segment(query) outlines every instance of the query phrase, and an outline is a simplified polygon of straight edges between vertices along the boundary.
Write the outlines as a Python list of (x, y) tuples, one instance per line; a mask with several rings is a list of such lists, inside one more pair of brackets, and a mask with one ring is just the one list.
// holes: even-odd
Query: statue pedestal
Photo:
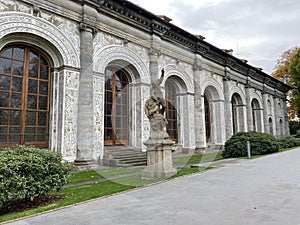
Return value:
[(150, 139), (143, 143), (147, 146), (147, 166), (142, 172), (142, 178), (144, 179), (159, 178), (166, 178), (171, 176), (177, 173), (176, 169), (173, 167), (172, 156), (172, 152), (174, 149), (174, 142), (170, 139)]

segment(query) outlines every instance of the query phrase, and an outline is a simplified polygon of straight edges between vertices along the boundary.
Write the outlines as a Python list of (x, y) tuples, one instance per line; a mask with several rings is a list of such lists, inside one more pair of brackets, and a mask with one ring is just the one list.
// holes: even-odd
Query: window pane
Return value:
[(48, 66), (41, 65), (40, 68), (40, 79), (48, 80)]
[(10, 113), (10, 125), (20, 125), (21, 121), (21, 111), (15, 111), (11, 110)]
[(6, 139), (7, 137), (7, 128), (1, 127), (0, 128), (0, 142), (4, 143), (8, 141)]
[(24, 49), (20, 48), (14, 48), (14, 59), (15, 59), (19, 60), (24, 61)]
[(23, 62), (15, 61), (14, 61), (13, 72), (14, 75), (18, 75), (22, 76), (23, 74), (23, 68), (24, 64)]
[(31, 94), (37, 94), (38, 92), (38, 81), (36, 80), (30, 80), (29, 78), (28, 85), (28, 93)]
[(21, 108), (22, 104), (22, 94), (12, 94), (11, 97), (11, 108)]
[(2, 54), (0, 56), (10, 58), (12, 58), (12, 48), (10, 48), (6, 50), (0, 53)]
[(38, 78), (38, 64), (29, 64), (29, 77), (34, 78)]
[(19, 78), (15, 77), (12, 79), (12, 91), (15, 92), (22, 92), (23, 78)]
[(26, 126), (36, 126), (36, 112), (27, 111), (26, 116)]
[(28, 98), (27, 107), (29, 109), (37, 109), (37, 97), (35, 96), (30, 96), (29, 94)]
[(10, 74), (11, 72), (11, 68), (12, 60), (10, 59), (5, 59), (1, 58), (0, 61), (0, 73), (5, 73)]
[(25, 132), (25, 141), (28, 142), (33, 142), (35, 141), (36, 129), (34, 128), (30, 128), (26, 127)]
[(20, 132), (21, 134), (20, 128), (10, 128), (9, 131), (9, 142), (14, 143), (19, 143), (20, 139)]
[(0, 90), (2, 90), (9, 91), (10, 89), (10, 79), (12, 79), (8, 76), (0, 76)]
[(46, 128), (38, 128), (38, 134), (37, 141), (43, 142), (46, 141), (47, 133), (47, 132)]
[(0, 125), (8, 125), (8, 110), (0, 110)]
[(46, 126), (47, 124), (47, 113), (41, 112), (39, 112), (38, 115), (38, 125), (41, 126)]
[(39, 109), (42, 110), (47, 110), (48, 108), (48, 97), (41, 97), (40, 95), (39, 100)]
[(42, 56), (40, 56), (40, 64), (42, 64), (47, 65), (48, 63), (46, 59)]
[(9, 105), (9, 93), (1, 93), (0, 96), (0, 108), (3, 107), (8, 107)]
[(30, 63), (39, 63), (39, 55), (36, 53), (32, 51), (30, 51), (30, 57), (29, 55), (30, 61)]
[(40, 82), (40, 86), (39, 89), (40, 87), (39, 94), (43, 95), (47, 95), (48, 93), (48, 82)]

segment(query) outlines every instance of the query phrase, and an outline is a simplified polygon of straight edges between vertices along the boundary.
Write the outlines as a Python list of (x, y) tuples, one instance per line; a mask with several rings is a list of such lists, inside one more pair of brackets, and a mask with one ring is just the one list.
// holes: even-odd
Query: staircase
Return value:
[(105, 152), (103, 161), (103, 165), (107, 166), (118, 167), (125, 167), (142, 166), (146, 166), (147, 164), (147, 156), (146, 152), (143, 152), (139, 149), (135, 149), (131, 147), (125, 146), (105, 146)]

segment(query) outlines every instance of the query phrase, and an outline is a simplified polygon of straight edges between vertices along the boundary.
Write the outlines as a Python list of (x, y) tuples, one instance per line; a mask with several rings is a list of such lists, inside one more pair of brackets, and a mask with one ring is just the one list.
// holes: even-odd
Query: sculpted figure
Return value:
[(160, 86), (164, 78), (164, 70), (162, 70), (161, 73), (161, 77), (157, 80), (153, 82), (152, 81), (151, 91), (151, 95), (150, 99), (147, 100), (145, 104), (145, 112), (150, 121), (150, 128), (151, 126), (150, 135), (150, 139), (165, 139), (169, 138), (169, 136), (166, 131), (166, 120), (164, 115), (166, 106), (166, 102), (161, 91)]

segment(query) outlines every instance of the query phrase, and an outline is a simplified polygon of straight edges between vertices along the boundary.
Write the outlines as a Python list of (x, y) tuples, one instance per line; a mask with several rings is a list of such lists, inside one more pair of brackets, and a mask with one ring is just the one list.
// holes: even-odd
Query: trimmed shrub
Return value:
[(62, 162), (62, 158), (61, 154), (52, 152), (48, 150), (22, 146), (16, 146), (18, 147), (7, 149), (4, 151), (0, 151), (0, 207), (8, 203), (13, 200), (25, 200), (32, 201), (38, 197), (47, 195), (51, 191), (55, 189), (60, 189), (61, 186), (67, 183), (70, 177), (70, 166), (68, 162)]
[(278, 152), (279, 148), (280, 147), (278, 142), (274, 136), (268, 134), (256, 132), (255, 131), (252, 131), (248, 132), (241, 132), (234, 135), (225, 143), (225, 149), (223, 152), (223, 157), (225, 158), (229, 158), (247, 156), (247, 141), (250, 141), (251, 150), (251, 154), (254, 155), (259, 155), (268, 154), (276, 152)]
[(295, 137), (291, 136), (284, 136), (286, 137), (282, 137), (278, 138), (279, 144), (280, 144), (280, 148), (290, 148), (298, 146), (300, 146), (300, 138)]

